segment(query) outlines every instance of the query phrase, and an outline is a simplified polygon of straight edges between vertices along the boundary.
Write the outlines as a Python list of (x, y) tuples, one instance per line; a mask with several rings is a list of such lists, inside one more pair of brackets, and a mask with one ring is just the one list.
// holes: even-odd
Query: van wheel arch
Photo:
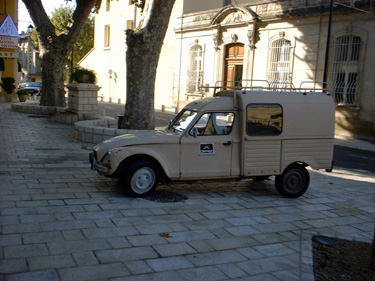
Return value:
[[(155, 189), (159, 182), (163, 183), (168, 182), (168, 178), (165, 173), (163, 168), (157, 160), (147, 155), (134, 155), (129, 157), (122, 161), (118, 168), (116, 172), (116, 177), (120, 179), (121, 183), (124, 187), (129, 196), (134, 197), (144, 197), (151, 193)], [(155, 177), (155, 185), (150, 190), (143, 193), (134, 191), (131, 186), (131, 179), (138, 170), (144, 171), (142, 174)]]
[(295, 198), (299, 197), (305, 193), (308, 188), (310, 181), (310, 177), (308, 172), (306, 168), (307, 164), (302, 162), (297, 162), (291, 164), (285, 168), (282, 174), (275, 177), (275, 185), (277, 190), (279, 194), (287, 198)]
[(163, 183), (165, 183), (169, 182), (169, 179), (160, 163), (154, 158), (148, 155), (140, 154), (136, 154), (138, 155), (133, 155), (125, 159), (120, 163), (116, 172), (115, 175), (116, 178), (123, 178), (123, 176), (125, 172), (130, 166), (131, 165), (137, 161), (142, 160), (146, 160), (152, 162), (156, 167), (159, 174), (158, 176), (159, 180)]

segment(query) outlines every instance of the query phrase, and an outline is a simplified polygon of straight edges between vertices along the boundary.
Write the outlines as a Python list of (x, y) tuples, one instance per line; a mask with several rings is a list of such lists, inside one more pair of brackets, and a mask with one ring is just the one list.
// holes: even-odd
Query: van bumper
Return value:
[(95, 158), (94, 152), (91, 152), (89, 155), (89, 161), (91, 165), (91, 169), (94, 170), (95, 170), (101, 173), (107, 174), (109, 172), (109, 168), (99, 164), (97, 161), (96, 156)]

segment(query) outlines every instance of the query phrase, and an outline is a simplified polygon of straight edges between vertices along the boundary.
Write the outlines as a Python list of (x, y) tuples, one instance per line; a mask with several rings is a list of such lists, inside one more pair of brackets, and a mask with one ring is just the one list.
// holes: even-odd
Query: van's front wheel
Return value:
[(151, 193), (156, 187), (158, 183), (158, 178), (157, 167), (151, 162), (147, 160), (138, 160), (130, 165), (126, 170), (123, 179), (123, 183), (127, 194), (132, 197), (145, 197)]
[(275, 183), (276, 188), (279, 193), (283, 196), (287, 198), (297, 198), (305, 193), (309, 185), (310, 179), (309, 174), (305, 167), (301, 165), (297, 164), (292, 164), (284, 170), (283, 174), (276, 176)]

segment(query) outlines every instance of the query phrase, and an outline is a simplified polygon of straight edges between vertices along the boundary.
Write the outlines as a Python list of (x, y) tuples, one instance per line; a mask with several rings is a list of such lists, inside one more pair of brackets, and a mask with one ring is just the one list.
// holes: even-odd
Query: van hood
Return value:
[(136, 145), (166, 144), (179, 143), (179, 136), (174, 133), (160, 130), (133, 130), (126, 134), (122, 135), (106, 140), (99, 144), (94, 147), (94, 150), (99, 154), (103, 155), (112, 149), (122, 147)]

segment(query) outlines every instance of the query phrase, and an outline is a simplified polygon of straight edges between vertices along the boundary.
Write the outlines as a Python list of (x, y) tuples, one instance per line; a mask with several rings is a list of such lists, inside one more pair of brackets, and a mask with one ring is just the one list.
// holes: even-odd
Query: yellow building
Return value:
[[(18, 54), (17, 47), (19, 34), (17, 29), (18, 21), (18, 1), (10, 0), (2, 0), (0, 3), (0, 77), (13, 77), (16, 81), (16, 85), (17, 83), (18, 70), (17, 63)], [(1, 99), (3, 99), (5, 94), (1, 90)]]

